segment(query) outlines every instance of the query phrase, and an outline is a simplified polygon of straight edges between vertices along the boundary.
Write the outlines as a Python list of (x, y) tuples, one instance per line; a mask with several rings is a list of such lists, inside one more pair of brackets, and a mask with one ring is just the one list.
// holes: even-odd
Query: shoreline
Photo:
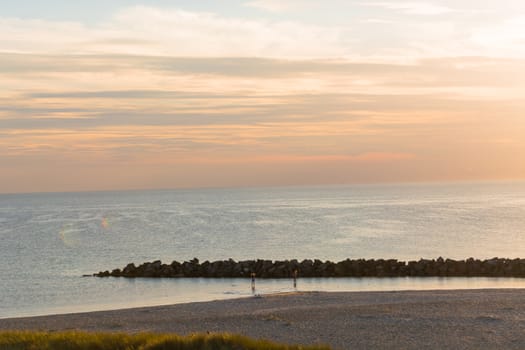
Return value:
[[(400, 292), (482, 290), (513, 289), (525, 289), (525, 278), (513, 277), (352, 277), (302, 278), (298, 279), (297, 287), (292, 288), (293, 279), (258, 279), (255, 292), (250, 289), (249, 279), (243, 278), (227, 278), (211, 279), (201, 278), (182, 278), (176, 280), (181, 281), (201, 282), (218, 281), (226, 282), (211, 291), (204, 289), (199, 290), (198, 294), (188, 294), (186, 290), (173, 290), (171, 297), (161, 296), (137, 300), (137, 294), (127, 300), (106, 300), (95, 303), (50, 306), (46, 308), (39, 308), (0, 315), (0, 320), (5, 319), (36, 317), (121, 310), (152, 307), (187, 304), (198, 302), (211, 302), (236, 299), (252, 298), (254, 294), (266, 296), (297, 293), (347, 293)], [(155, 282), (156, 278), (137, 278), (130, 281)], [(125, 281), (126, 279), (115, 278), (115, 281)]]
[(313, 344), (328, 344), (337, 349), (397, 348), (414, 349), (420, 348), (515, 349), (525, 348), (525, 335), (522, 331), (525, 324), (525, 289), (465, 289), (455, 290), (356, 292), (292, 292), (233, 299), (80, 313), (0, 319), (0, 330), (34, 330), (53, 331), (74, 330), (131, 333), (146, 332), (175, 333), (183, 335), (194, 333), (219, 332), (235, 333), (258, 339), (262, 338), (282, 343)]

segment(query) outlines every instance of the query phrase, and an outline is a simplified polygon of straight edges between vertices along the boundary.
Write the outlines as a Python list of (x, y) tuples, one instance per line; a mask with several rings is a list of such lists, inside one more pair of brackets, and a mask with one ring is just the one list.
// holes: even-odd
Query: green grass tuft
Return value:
[(307, 346), (281, 345), (263, 340), (256, 340), (241, 336), (228, 334), (194, 335), (185, 337), (167, 334), (153, 334), (147, 333), (132, 335), (120, 333), (90, 333), (73, 331), (52, 333), (23, 331), (0, 332), (0, 349), (5, 350), (329, 350), (328, 346)]

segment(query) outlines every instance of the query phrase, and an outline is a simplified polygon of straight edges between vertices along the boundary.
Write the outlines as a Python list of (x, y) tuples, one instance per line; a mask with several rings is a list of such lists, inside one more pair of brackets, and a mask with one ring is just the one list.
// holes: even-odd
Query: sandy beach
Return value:
[(337, 349), (525, 349), (525, 289), (502, 289), (495, 290), (427, 291), (331, 293), (296, 293), (220, 301), (73, 314), (7, 319), (0, 319), (0, 329), (7, 330), (17, 329), (54, 331), (73, 330), (116, 332), (166, 332), (184, 334), (199, 332), (228, 332), (285, 343), (308, 344), (328, 344)]

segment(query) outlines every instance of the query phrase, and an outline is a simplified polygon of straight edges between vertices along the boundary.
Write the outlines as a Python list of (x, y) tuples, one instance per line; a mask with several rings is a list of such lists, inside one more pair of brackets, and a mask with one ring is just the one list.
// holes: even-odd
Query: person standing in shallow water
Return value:
[(251, 285), (252, 293), (255, 293), (255, 277), (256, 275), (253, 271), (251, 274)]
[(296, 268), (293, 272), (293, 286), (295, 290), (297, 287), (297, 283), (298, 271)]

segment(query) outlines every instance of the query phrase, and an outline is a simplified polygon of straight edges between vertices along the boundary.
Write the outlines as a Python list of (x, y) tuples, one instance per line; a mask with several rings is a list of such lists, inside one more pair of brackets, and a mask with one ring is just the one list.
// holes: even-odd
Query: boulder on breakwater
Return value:
[(338, 262), (305, 259), (300, 262), (296, 260), (273, 261), (269, 260), (254, 260), (236, 261), (232, 259), (212, 262), (206, 261), (201, 263), (197, 258), (182, 262), (174, 261), (170, 264), (164, 264), (159, 260), (152, 262), (146, 262), (138, 266), (132, 263), (121, 269), (115, 269), (111, 271), (102, 271), (93, 275), (97, 277), (120, 277), (135, 278), (139, 277), (156, 278), (171, 278), (194, 277), (217, 278), (233, 278), (250, 277), (253, 272), (259, 278), (291, 278), (296, 270), (299, 277), (406, 277), (410, 276), (425, 277), (525, 277), (525, 259), (516, 259), (494, 258), (486, 260), (480, 260), (472, 258), (466, 260), (440, 259), (424, 259), (406, 262), (393, 259), (348, 259)]

